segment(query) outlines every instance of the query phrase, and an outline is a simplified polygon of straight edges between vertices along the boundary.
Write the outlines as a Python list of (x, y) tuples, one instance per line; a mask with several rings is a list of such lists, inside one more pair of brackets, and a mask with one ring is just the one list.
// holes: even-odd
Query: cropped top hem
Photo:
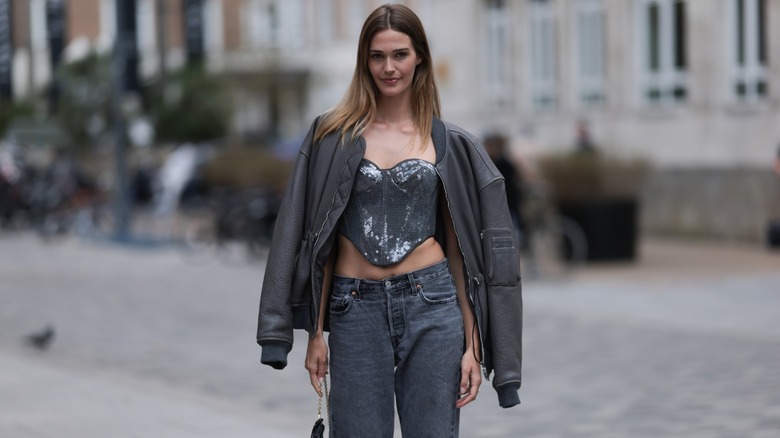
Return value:
[(391, 266), (399, 263), (406, 259), (415, 249), (430, 238), (435, 237), (433, 234), (423, 238), (417, 242), (413, 243), (409, 249), (396, 261), (391, 262), (387, 263), (376, 263), (370, 258), (362, 251), (358, 247), (352, 239), (348, 236), (344, 235), (361, 253), (366, 259), (370, 263), (375, 266), (384, 267)]

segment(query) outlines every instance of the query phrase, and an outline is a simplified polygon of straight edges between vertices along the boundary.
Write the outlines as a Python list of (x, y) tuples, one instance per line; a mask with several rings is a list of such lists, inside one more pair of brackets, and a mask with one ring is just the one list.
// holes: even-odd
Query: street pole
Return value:
[(167, 80), (167, 39), (168, 19), (166, 3), (167, 0), (157, 0), (156, 3), (157, 10), (156, 16), (157, 32), (158, 38), (157, 38), (159, 62), (159, 91), (161, 99), (165, 99), (166, 86)]
[(66, 32), (66, 4), (64, 0), (46, 0), (45, 6), (46, 20), (47, 38), (49, 46), (49, 57), (52, 73), (52, 77), (48, 92), (48, 106), (50, 114), (56, 114), (60, 95), (60, 79), (58, 73), (59, 67), (61, 63), (65, 44)]
[(128, 37), (128, 20), (134, 20), (134, 17), (128, 17), (127, 10), (134, 11), (134, 5), (130, 4), (133, 0), (116, 0), (116, 33), (112, 58), (113, 90), (112, 108), (114, 121), (115, 151), (114, 217), (115, 221), (114, 240), (118, 242), (128, 242), (130, 238), (129, 226), (130, 210), (129, 188), (127, 170), (127, 150), (128, 146), (127, 123), (124, 108), (127, 88), (126, 77), (129, 72), (129, 51), (135, 49), (135, 45)]
[(0, 101), (4, 100), (13, 101), (13, 85), (12, 80), (13, 58), (14, 45), (12, 37), (13, 33), (12, 25), (13, 23), (13, 5), (10, 0), (0, 0)]

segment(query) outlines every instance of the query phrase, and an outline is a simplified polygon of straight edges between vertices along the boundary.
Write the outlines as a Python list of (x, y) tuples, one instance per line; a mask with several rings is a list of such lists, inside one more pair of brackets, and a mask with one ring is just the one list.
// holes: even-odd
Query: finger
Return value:
[(320, 396), (322, 395), (321, 393), (321, 389), (319, 383), (319, 378), (316, 372), (314, 373), (310, 373), (310, 382), (316, 393)]
[(467, 386), (467, 391), (461, 392), (460, 397), (456, 403), (456, 408), (461, 408), (465, 406), (476, 399), (478, 394), (479, 388), (481, 384), (481, 377), (478, 371), (472, 373), (468, 382)]
[(472, 401), (476, 399), (477, 391), (473, 385), (468, 388), (466, 392), (459, 394), (459, 398), (456, 403), (456, 408), (461, 408), (465, 406)]
[(321, 392), (319, 384), (319, 380), (318, 371), (320, 367), (317, 364), (316, 360), (310, 359), (312, 358), (307, 357), (305, 363), (305, 368), (309, 373), (310, 379), (310, 383), (319, 396)]
[(320, 361), (318, 365), (318, 369), (316, 374), (319, 380), (320, 380), (324, 379), (328, 371), (328, 360), (326, 356), (324, 359)]
[(461, 379), (459, 389), (459, 397), (463, 396), (469, 392), (470, 380), (470, 374), (469, 370), (462, 370), (461, 375)]

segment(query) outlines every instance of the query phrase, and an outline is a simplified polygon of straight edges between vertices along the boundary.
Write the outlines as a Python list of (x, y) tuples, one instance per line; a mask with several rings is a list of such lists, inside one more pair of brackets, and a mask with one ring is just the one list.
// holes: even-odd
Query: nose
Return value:
[(395, 65), (391, 57), (389, 57), (385, 60), (384, 67), (385, 72), (393, 72), (395, 69)]

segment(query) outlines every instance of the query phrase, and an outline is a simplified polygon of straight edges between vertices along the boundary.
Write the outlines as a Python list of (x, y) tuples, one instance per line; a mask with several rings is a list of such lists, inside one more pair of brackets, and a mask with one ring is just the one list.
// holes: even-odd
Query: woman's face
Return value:
[(417, 55), (413, 48), (410, 37), (406, 34), (389, 29), (377, 32), (372, 38), (369, 49), (368, 66), (374, 81), (382, 96), (387, 97), (395, 97), (404, 95), (410, 91), (416, 67), (422, 60)]

